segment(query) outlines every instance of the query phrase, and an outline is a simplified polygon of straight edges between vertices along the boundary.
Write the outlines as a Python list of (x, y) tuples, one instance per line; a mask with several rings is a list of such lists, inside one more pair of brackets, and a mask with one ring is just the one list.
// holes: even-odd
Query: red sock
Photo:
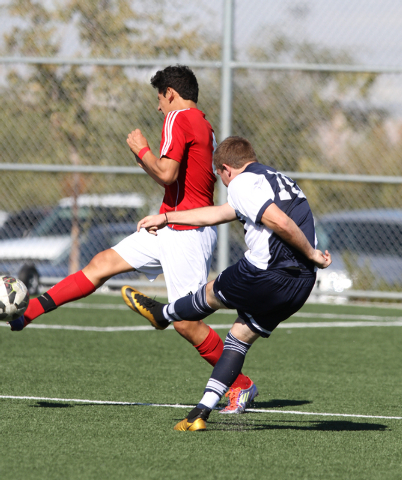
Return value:
[(231, 386), (231, 388), (239, 388), (239, 386), (242, 390), (250, 388), (253, 382), (252, 381), (248, 376), (246, 376), (242, 373), (240, 373), (234, 382)]
[(29, 324), (33, 320), (44, 313), (52, 310), (64, 304), (87, 296), (95, 291), (96, 289), (92, 282), (88, 279), (82, 271), (79, 271), (70, 275), (58, 283), (41, 296), (30, 300), (27, 310), (24, 314), (25, 324)]
[[(195, 347), (203, 358), (214, 367), (223, 352), (223, 343), (220, 337), (211, 327), (209, 333), (204, 341), (200, 344), (195, 346)], [(240, 373), (233, 384), (232, 383), (232, 388), (236, 388), (247, 389), (253, 384), (250, 378), (241, 373)]]
[(210, 328), (209, 333), (203, 342), (195, 347), (203, 358), (214, 367), (223, 352), (223, 342), (219, 336), (214, 330)]

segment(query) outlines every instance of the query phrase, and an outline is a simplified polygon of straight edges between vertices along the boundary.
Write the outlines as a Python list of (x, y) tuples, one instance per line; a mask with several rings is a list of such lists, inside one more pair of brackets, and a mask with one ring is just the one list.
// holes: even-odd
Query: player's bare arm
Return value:
[(230, 222), (236, 219), (236, 214), (234, 209), (227, 203), (220, 206), (209, 206), (190, 210), (169, 212), (163, 214), (148, 216), (139, 221), (137, 225), (137, 231), (144, 227), (149, 233), (156, 235), (156, 230), (163, 228), (168, 224), (199, 226), (212, 226)]
[(330, 253), (327, 251), (324, 253), (319, 250), (313, 248), (302, 231), (290, 217), (289, 217), (273, 203), (267, 207), (262, 217), (262, 223), (268, 228), (272, 230), (286, 242), (301, 252), (319, 268), (327, 268), (332, 262)]
[[(142, 155), (142, 159), (138, 159), (138, 164), (158, 183), (161, 185), (168, 185), (177, 180), (180, 164), (176, 160), (165, 157), (159, 158), (153, 154), (153, 152), (149, 149), (146, 153)], [(135, 129), (127, 136), (127, 142), (130, 148), (137, 158), (142, 149), (150, 147), (147, 140), (139, 129)]]

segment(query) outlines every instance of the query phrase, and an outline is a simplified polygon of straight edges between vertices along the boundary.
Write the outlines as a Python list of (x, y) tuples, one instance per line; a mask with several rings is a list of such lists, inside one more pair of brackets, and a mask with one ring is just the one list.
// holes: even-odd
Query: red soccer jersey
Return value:
[[(165, 185), (165, 194), (159, 213), (184, 210), (213, 205), (213, 191), (216, 178), (213, 172), (212, 159), (214, 148), (214, 135), (212, 127), (201, 111), (195, 108), (189, 109), (172, 111), (166, 115), (162, 132), (162, 139), (160, 149), (160, 158), (165, 156), (179, 162), (180, 166), (177, 180), (172, 185)], [(185, 230), (197, 228), (192, 226), (169, 225), (172, 229)]]

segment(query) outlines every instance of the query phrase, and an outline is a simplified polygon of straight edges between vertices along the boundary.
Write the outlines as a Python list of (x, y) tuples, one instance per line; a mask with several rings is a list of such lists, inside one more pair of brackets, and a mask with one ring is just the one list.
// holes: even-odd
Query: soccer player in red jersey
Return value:
[[(216, 143), (213, 130), (203, 113), (197, 108), (198, 94), (198, 82), (193, 72), (186, 66), (177, 65), (168, 67), (155, 73), (150, 82), (158, 92), (158, 110), (165, 115), (159, 157), (153, 154), (146, 139), (138, 128), (128, 135), (127, 142), (141, 167), (159, 184), (166, 189), (160, 210), (162, 214), (213, 205), (213, 191), (216, 178), (213, 171), (212, 158)], [(67, 303), (89, 295), (115, 275), (135, 270), (144, 274), (152, 281), (162, 272), (165, 276), (169, 302), (195, 292), (206, 283), (217, 238), (216, 227), (195, 227), (170, 224), (159, 236), (150, 235), (143, 229), (127, 237), (115, 246), (97, 254), (82, 270), (67, 277), (39, 297), (31, 300), (24, 316), (10, 323), (12, 330), (21, 330), (37, 317)], [(223, 352), (223, 343), (218, 334), (201, 320), (197, 322), (182, 321), (173, 323), (176, 331), (193, 345), (204, 359), (214, 366)], [(236, 397), (248, 390), (249, 403), (258, 393), (254, 383), (240, 372), (229, 394), (229, 403), (224, 413), (239, 413), (236, 404)], [(128, 306), (136, 311), (133, 299), (134, 289), (126, 285), (122, 290), (123, 297)]]

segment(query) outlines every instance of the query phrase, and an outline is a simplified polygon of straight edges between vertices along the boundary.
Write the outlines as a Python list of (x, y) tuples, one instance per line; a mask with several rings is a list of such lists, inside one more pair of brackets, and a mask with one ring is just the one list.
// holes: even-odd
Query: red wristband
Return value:
[(143, 156), (149, 151), (150, 151), (150, 148), (149, 147), (145, 147), (141, 149), (138, 154), (138, 156), (142, 161)]

